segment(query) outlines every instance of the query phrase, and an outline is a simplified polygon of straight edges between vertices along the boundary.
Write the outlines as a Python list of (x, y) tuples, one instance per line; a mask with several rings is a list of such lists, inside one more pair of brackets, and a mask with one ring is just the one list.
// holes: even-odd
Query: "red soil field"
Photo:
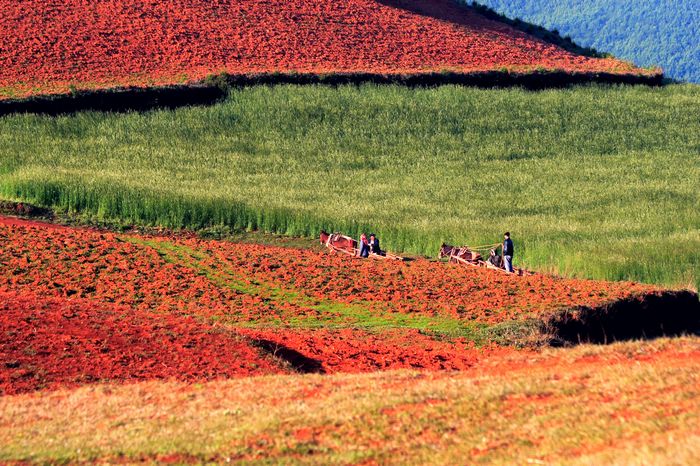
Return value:
[(103, 380), (178, 379), (190, 381), (292, 371), (329, 373), (360, 372), (391, 369), (466, 370), (485, 356), (516, 351), (491, 345), (478, 348), (464, 336), (439, 332), (466, 325), (492, 325), (545, 315), (563, 306), (598, 305), (633, 295), (656, 292), (654, 287), (638, 284), (564, 279), (545, 276), (517, 277), (483, 269), (471, 269), (420, 259), (406, 263), (355, 259), (323, 252), (170, 236), (152, 237), (115, 233), (0, 217), (0, 392), (10, 393)]
[(0, 395), (61, 386), (78, 385), (95, 381), (132, 381), (148, 379), (169, 379), (196, 381), (274, 373), (290, 372), (279, 361), (251, 345), (248, 341), (230, 331), (200, 322), (196, 318), (136, 311), (124, 306), (116, 306), (82, 299), (48, 298), (28, 293), (0, 293)]
[[(452, 371), (468, 369), (486, 354), (500, 351), (493, 348), (485, 349), (476, 349), (473, 343), (457, 339), (449, 341), (440, 341), (412, 329), (389, 329), (376, 334), (355, 329), (330, 330), (326, 329), (304, 330), (265, 330), (239, 329), (240, 333), (258, 341), (265, 341), (291, 349), (309, 359), (306, 369), (309, 372), (332, 373), (357, 373), (380, 370), (407, 369), (445, 370)], [(510, 353), (511, 349), (504, 349), (499, 352)]]
[[(189, 464), (241, 462), (344, 464), (361, 450), (371, 453), (356, 464), (415, 463), (462, 464), (465, 458), (489, 464), (515, 464), (532, 457), (532, 464), (611, 464), (696, 464), (700, 354), (700, 341), (696, 338), (683, 338), (537, 352), (513, 352), (484, 359), (468, 370), (459, 372), (391, 372), (367, 375), (289, 376), (214, 382), (196, 386), (174, 382), (144, 382), (122, 386), (110, 385), (0, 398), (0, 438), (5, 441), (5, 458), (18, 461), (11, 464), (44, 463), (168, 463)], [(147, 442), (134, 443), (145, 432), (152, 433)], [(43, 447), (53, 441), (61, 445), (60, 451)], [(211, 443), (212, 433), (226, 441)]]
[(523, 72), (536, 69), (559, 70), (575, 73), (653, 74), (615, 59), (601, 59), (578, 56), (457, 5), (449, 0), (215, 0), (186, 0), (133, 2), (125, 0), (66, 0), (61, 2), (0, 0), (0, 99), (50, 93), (66, 93), (70, 88), (95, 89), (123, 86), (147, 86), (195, 82), (211, 74), (224, 72), (235, 75), (278, 72), (415, 74), (446, 71), (462, 73), (506, 69)]
[[(88, 298), (160, 312), (179, 312), (212, 316), (232, 316), (241, 321), (270, 318), (307, 317), (319, 317), (318, 303), (361, 305), (378, 314), (398, 314), (448, 318), (474, 322), (495, 323), (537, 316), (568, 306), (582, 305), (595, 306), (634, 295), (655, 292), (657, 288), (636, 283), (565, 279), (543, 275), (516, 277), (490, 270), (466, 268), (422, 259), (406, 262), (353, 260), (344, 256), (298, 249), (181, 238), (145, 238), (78, 228), (60, 228), (41, 223), (0, 218), (0, 258), (5, 266), (0, 282), (0, 292), (26, 289), (51, 296)], [(265, 297), (265, 293), (293, 292), (307, 299)], [(189, 256), (167, 257), (162, 252), (174, 247)], [(131, 243), (130, 238), (150, 243)], [(220, 286), (234, 281), (236, 286)]]
[(180, 243), (204, 254), (208, 265), (216, 269), (224, 269), (248, 280), (267, 283), (288, 284), (312, 297), (350, 304), (375, 305), (379, 308), (395, 313), (433, 317), (444, 317), (491, 324), (530, 317), (535, 318), (564, 307), (581, 305), (596, 306), (634, 295), (655, 292), (657, 287), (629, 282), (609, 282), (597, 280), (575, 280), (543, 275), (520, 277), (486, 269), (471, 268), (420, 259), (408, 262), (382, 261), (353, 259), (341, 254), (313, 253), (306, 250), (189, 239), (183, 239)]

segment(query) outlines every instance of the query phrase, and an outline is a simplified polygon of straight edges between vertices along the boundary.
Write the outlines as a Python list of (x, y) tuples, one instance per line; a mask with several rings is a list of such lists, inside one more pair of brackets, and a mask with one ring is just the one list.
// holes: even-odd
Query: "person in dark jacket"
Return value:
[(513, 267), (512, 263), (514, 252), (514, 246), (512, 241), (510, 237), (510, 233), (506, 232), (504, 235), (503, 250), (503, 257), (505, 268), (507, 272), (512, 273), (513, 271)]
[(371, 234), (370, 237), (369, 243), (369, 247), (370, 253), (374, 254), (381, 255), (381, 251), (379, 241), (375, 234)]

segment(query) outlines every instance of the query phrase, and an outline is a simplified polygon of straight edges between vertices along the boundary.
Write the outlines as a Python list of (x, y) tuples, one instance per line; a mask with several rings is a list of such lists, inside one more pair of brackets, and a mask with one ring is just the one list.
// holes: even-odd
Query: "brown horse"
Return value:
[(331, 249), (353, 255), (358, 255), (358, 244), (356, 240), (350, 237), (336, 233), (330, 234), (322, 230), (320, 234), (320, 242)]
[(453, 253), (457, 248), (453, 246), (443, 243), (440, 248), (439, 255), (439, 259), (441, 259), (445, 257), (451, 257)]

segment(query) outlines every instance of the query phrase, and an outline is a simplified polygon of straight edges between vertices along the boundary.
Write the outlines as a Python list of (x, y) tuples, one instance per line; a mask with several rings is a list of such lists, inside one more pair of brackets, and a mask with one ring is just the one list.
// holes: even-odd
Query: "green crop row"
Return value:
[(514, 233), (517, 265), (572, 275), (612, 279), (629, 279), (698, 288), (700, 279), (700, 87), (688, 85), (659, 88), (590, 86), (539, 92), (519, 90), (483, 90), (453, 86), (414, 89), (397, 86), (284, 86), (256, 86), (232, 91), (225, 101), (215, 106), (123, 114), (88, 112), (59, 117), (15, 115), (0, 118), (0, 197), (31, 202), (95, 219), (194, 228), (216, 225), (314, 237), (320, 229), (377, 233), (386, 247), (401, 252), (435, 255), (441, 242), (479, 244), (498, 242), (506, 229)]

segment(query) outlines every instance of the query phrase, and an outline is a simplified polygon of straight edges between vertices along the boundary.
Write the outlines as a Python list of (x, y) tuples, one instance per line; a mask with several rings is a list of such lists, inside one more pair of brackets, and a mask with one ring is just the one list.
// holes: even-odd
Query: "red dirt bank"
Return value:
[(278, 0), (218, 1), (188, 0), (131, 2), (126, 0), (67, 0), (60, 2), (0, 0), (0, 99), (50, 93), (67, 93), (70, 87), (97, 89), (128, 85), (145, 86), (193, 82), (212, 74), (224, 72), (237, 75), (278, 72), (419, 74), (446, 70), (463, 73), (507, 68), (514, 71), (526, 71), (538, 68), (588, 73), (649, 74), (619, 60), (590, 58), (576, 55), (459, 6), (449, 0)]

